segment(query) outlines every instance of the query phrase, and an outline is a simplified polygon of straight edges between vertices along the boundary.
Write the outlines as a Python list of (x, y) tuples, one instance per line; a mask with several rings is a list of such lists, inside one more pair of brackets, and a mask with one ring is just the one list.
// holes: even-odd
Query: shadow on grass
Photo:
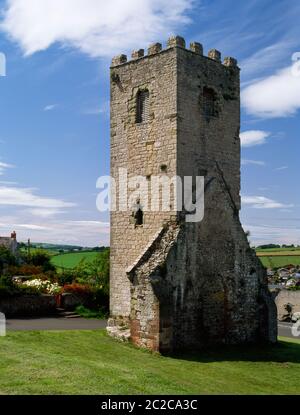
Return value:
[(165, 354), (165, 356), (171, 357), (177, 359), (205, 363), (228, 361), (266, 362), (283, 363), (300, 363), (300, 342), (296, 343), (280, 340), (277, 344), (273, 345), (249, 346), (230, 346), (214, 347), (207, 350), (186, 352), (180, 353)]

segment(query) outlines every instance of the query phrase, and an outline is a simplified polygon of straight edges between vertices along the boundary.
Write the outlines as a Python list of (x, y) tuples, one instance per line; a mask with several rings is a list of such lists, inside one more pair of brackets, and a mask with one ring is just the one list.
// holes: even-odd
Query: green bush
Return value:
[(0, 246), (0, 275), (2, 275), (5, 267), (12, 266), (13, 266), (17, 264), (17, 260), (15, 256), (12, 254), (10, 250), (2, 246)]
[(50, 260), (51, 258), (50, 254), (46, 251), (42, 249), (37, 249), (30, 255), (29, 262), (32, 265), (42, 267), (44, 272), (53, 271), (55, 271), (55, 266), (51, 264)]
[(0, 298), (25, 295), (41, 295), (35, 287), (28, 287), (14, 283), (14, 282), (11, 277), (7, 276), (4, 276), (0, 277)]
[(56, 282), (58, 282), (60, 286), (69, 285), (76, 281), (76, 273), (72, 270), (64, 270), (63, 272), (55, 274), (54, 278)]
[(109, 294), (109, 266), (110, 268), (109, 257), (110, 253), (109, 249), (105, 249), (97, 255), (97, 256), (93, 261), (89, 262), (83, 259), (75, 269), (75, 273), (77, 274), (76, 280), (82, 284), (88, 284), (94, 287), (100, 288), (104, 293)]
[(107, 318), (107, 310), (103, 309), (105, 308), (100, 308), (97, 310), (92, 310), (83, 306), (84, 305), (81, 305), (76, 308), (76, 313), (85, 318), (105, 319)]

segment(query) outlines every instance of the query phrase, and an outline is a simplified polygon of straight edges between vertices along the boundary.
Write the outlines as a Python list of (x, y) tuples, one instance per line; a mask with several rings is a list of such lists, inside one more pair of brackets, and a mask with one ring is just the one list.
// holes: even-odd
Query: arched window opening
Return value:
[(136, 118), (136, 123), (144, 123), (148, 122), (149, 118), (149, 91), (147, 90), (142, 90), (144, 91), (139, 91), (137, 95), (137, 99)]
[(144, 213), (141, 205), (140, 200), (137, 200), (134, 210), (132, 214), (133, 218), (134, 218), (134, 222), (135, 226), (142, 226), (144, 222)]
[(207, 117), (212, 117), (216, 115), (215, 101), (216, 99), (214, 90), (210, 88), (204, 87), (203, 92), (203, 114)]

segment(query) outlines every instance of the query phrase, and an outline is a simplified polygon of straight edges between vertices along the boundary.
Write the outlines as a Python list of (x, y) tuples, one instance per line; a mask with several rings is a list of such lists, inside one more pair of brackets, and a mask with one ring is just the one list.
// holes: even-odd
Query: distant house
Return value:
[(289, 269), (285, 268), (282, 268), (278, 270), (278, 274), (280, 278), (284, 279), (288, 279), (290, 277), (290, 273)]
[(16, 232), (12, 232), (10, 237), (0, 237), (0, 247), (3, 246), (10, 250), (14, 255), (17, 251), (18, 244), (17, 241), (17, 237)]

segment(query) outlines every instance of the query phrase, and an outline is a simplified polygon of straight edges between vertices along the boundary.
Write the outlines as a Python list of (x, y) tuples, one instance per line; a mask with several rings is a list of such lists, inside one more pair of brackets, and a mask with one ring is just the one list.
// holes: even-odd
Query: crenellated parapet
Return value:
[(224, 65), (224, 66), (236, 68), (238, 64), (236, 59), (232, 57), (225, 57), (222, 63), (221, 52), (215, 49), (211, 49), (205, 57), (203, 54), (203, 44), (196, 42), (191, 42), (188, 50), (186, 46), (186, 42), (184, 38), (180, 36), (172, 36), (168, 39), (165, 50), (161, 43), (153, 43), (148, 47), (146, 56), (144, 49), (134, 50), (131, 55), (131, 60), (127, 60), (127, 55), (122, 54), (114, 57), (112, 60), (112, 67), (118, 66), (124, 64), (143, 58), (161, 53), (173, 48), (178, 48), (183, 49), (203, 57), (207, 58)]

